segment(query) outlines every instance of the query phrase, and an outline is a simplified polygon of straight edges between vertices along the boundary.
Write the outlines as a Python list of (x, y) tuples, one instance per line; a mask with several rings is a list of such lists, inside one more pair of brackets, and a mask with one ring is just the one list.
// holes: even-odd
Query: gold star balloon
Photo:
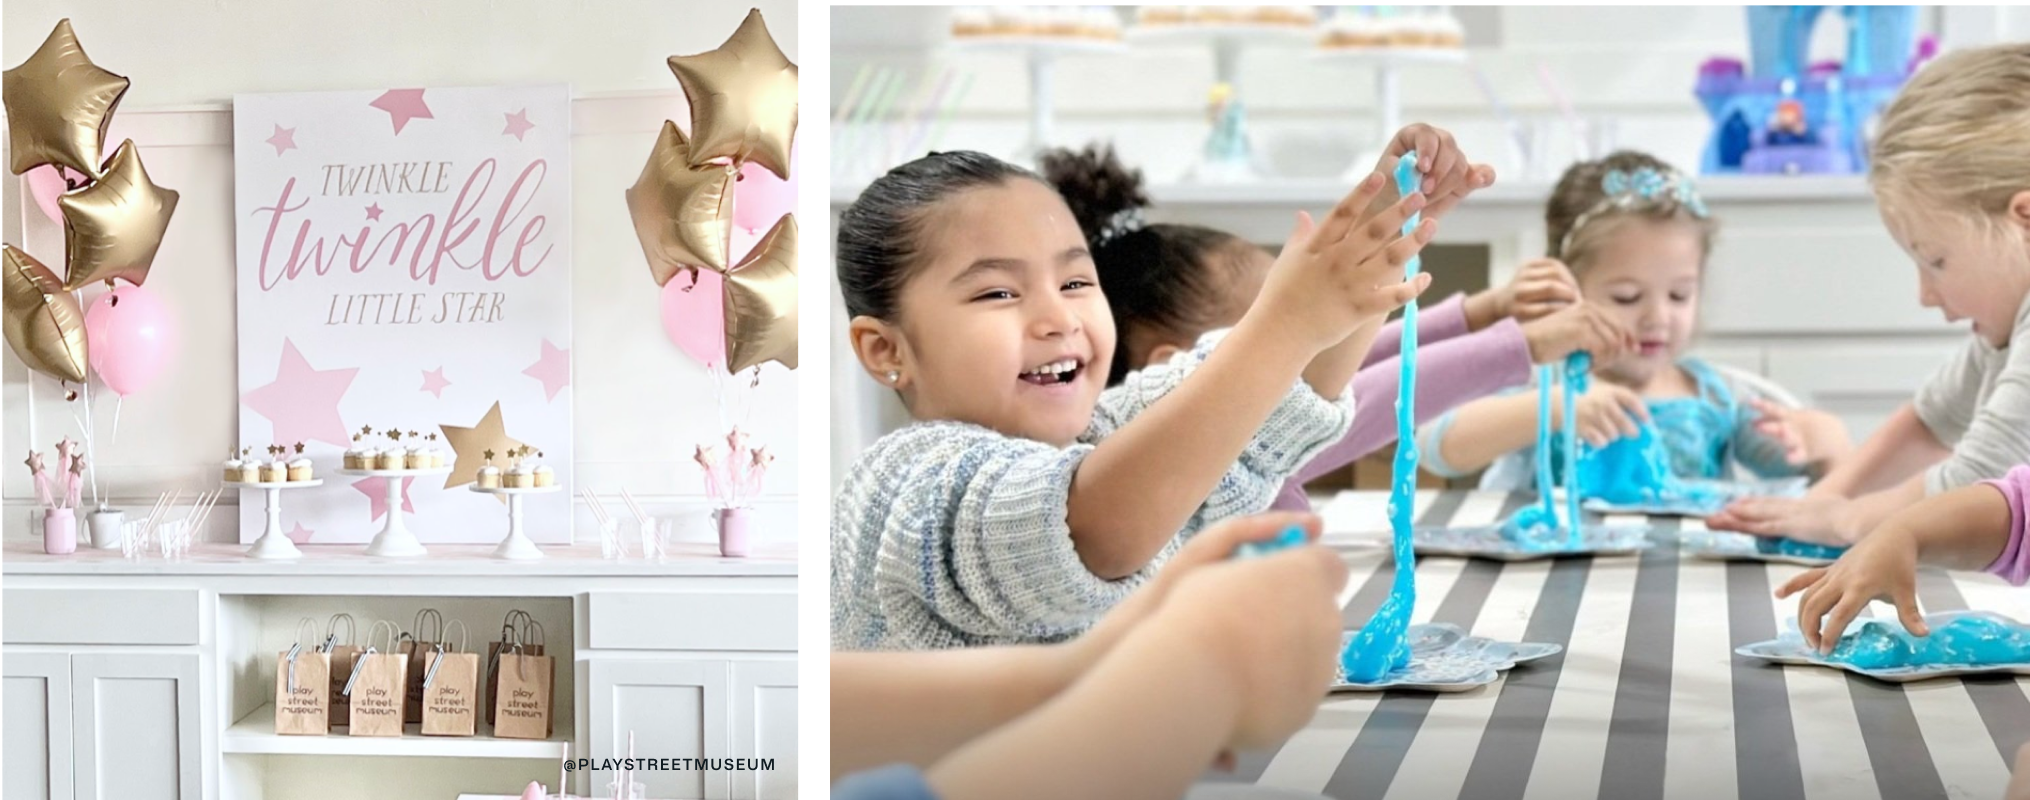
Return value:
[(667, 61), (687, 96), (692, 116), (690, 162), (695, 168), (721, 158), (737, 163), (754, 161), (784, 179), (790, 178), (789, 159), (798, 118), (797, 67), (786, 58), (768, 32), (758, 9), (751, 11), (731, 37), (717, 49), (692, 56), (671, 56)]
[(4, 262), (5, 275), (0, 275), (0, 293), (4, 295), (4, 337), (9, 346), (28, 367), (61, 380), (82, 383), (86, 380), (87, 352), (84, 315), (75, 297), (64, 290), (55, 273), (28, 254), (9, 245), (0, 245), (0, 262)]
[(797, 226), (793, 215), (785, 215), (768, 231), (736, 268), (727, 274), (724, 284), (725, 334), (729, 372), (734, 373), (773, 359), (794, 370), (797, 365), (797, 285), (796, 274)]
[(439, 425), (450, 447), (454, 450), (454, 461), (451, 473), (447, 475), (444, 488), (475, 482), (479, 471), (487, 462), (484, 452), (490, 450), (499, 454), (521, 447), (523, 443), (508, 436), (505, 432), (500, 404), (497, 400), (482, 418), (472, 427)]
[(724, 273), (729, 266), (728, 243), (737, 168), (730, 165), (709, 165), (694, 169), (689, 162), (689, 143), (674, 123), (666, 120), (660, 135), (636, 184), (625, 193), (632, 222), (658, 287), (683, 270), (699, 266)]
[(106, 126), (129, 84), (128, 79), (96, 66), (83, 52), (68, 19), (63, 19), (28, 60), (4, 73), (4, 85), (0, 85), (10, 126), (11, 170), (17, 175), (44, 164), (55, 164), (96, 179), (101, 175), (101, 154)]
[(59, 197), (58, 203), (65, 220), (68, 266), (64, 288), (72, 291), (101, 280), (120, 278), (139, 286), (145, 281), (179, 198), (178, 193), (152, 183), (131, 140), (127, 140), (116, 150), (103, 177), (91, 186)]

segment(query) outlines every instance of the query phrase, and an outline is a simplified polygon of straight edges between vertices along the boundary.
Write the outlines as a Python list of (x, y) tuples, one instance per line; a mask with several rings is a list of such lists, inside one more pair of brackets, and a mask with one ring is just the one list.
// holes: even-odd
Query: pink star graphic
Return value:
[(287, 150), (298, 148), (293, 138), (296, 128), (284, 129), (276, 123), (273, 135), (265, 141), (275, 147), (277, 157), (281, 155)]
[(535, 126), (528, 121), (526, 109), (513, 113), (505, 114), (508, 121), (502, 135), (511, 135), (522, 141), (524, 134)]
[(343, 447), (350, 446), (347, 428), (340, 416), (337, 406), (356, 376), (358, 368), (315, 370), (291, 342), (285, 339), (276, 378), (272, 383), (247, 392), (243, 397), (244, 405), (274, 423), (273, 442), (321, 441)]
[[(386, 478), (376, 477), (353, 482), (352, 486), (369, 498), (371, 505), (370, 520), (378, 520), (387, 513), (386, 494)], [(401, 492), (403, 513), (414, 514), (415, 510), (409, 491), (414, 478), (402, 478)]]
[(423, 89), (390, 89), (368, 105), (388, 112), (391, 116), (394, 133), (399, 135), (411, 119), (417, 118), (435, 119), (430, 110), (424, 102)]
[(541, 355), (538, 361), (522, 373), (542, 382), (547, 396), (545, 400), (553, 400), (558, 392), (570, 384), (569, 350), (557, 348), (546, 339), (542, 343)]
[(441, 391), (451, 384), (443, 375), (443, 367), (433, 370), (423, 371), (423, 384), (421, 391), (429, 392), (441, 400)]
[(293, 529), (285, 533), (286, 537), (295, 544), (308, 544), (315, 531), (303, 528), (300, 522), (296, 522)]
[(383, 211), (376, 202), (365, 209), (368, 220), (373, 221), (378, 221), (382, 215)]

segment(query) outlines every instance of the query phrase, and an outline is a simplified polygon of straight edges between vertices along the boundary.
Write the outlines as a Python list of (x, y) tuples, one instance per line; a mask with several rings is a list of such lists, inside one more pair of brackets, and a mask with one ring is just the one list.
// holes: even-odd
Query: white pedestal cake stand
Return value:
[(386, 498), (387, 518), (383, 528), (374, 538), (365, 552), (369, 556), (414, 557), (426, 555), (428, 551), (405, 525), (401, 504), (401, 478), (448, 475), (452, 468), (446, 467), (420, 469), (342, 469), (341, 474), (356, 476), (386, 478)]
[(321, 478), (301, 481), (247, 482), (228, 482), (228, 486), (236, 487), (242, 490), (259, 489), (264, 492), (266, 521), (263, 533), (245, 552), (251, 559), (276, 560), (300, 558), (302, 553), (280, 528), (280, 497), (282, 489), (311, 487), (323, 485)]
[(524, 532), (522, 500), (524, 495), (548, 493), (561, 490), (563, 486), (555, 484), (541, 487), (481, 487), (475, 484), (469, 490), (478, 493), (505, 496), (508, 504), (509, 518), (509, 529), (506, 537), (493, 553), (494, 557), (505, 559), (542, 559), (544, 555)]

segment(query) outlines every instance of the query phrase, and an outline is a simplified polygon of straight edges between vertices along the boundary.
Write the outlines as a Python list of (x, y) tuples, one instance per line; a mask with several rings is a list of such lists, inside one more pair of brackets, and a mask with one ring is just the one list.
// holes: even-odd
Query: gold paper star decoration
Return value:
[(796, 270), (797, 226), (793, 215), (785, 215), (769, 230), (725, 280), (725, 335), (729, 373), (735, 373), (773, 359), (794, 370), (797, 365), (797, 287)]
[(32, 369), (62, 380), (80, 383), (85, 382), (88, 360), (84, 316), (75, 296), (62, 290), (61, 282), (51, 270), (28, 254), (9, 245), (0, 246), (0, 260), (4, 260), (4, 275), (0, 275), (0, 286), (4, 286), (4, 339), (20, 359)]
[(717, 49), (692, 56), (670, 56), (667, 61), (688, 97), (692, 117), (690, 163), (696, 168), (718, 159), (756, 162), (784, 179), (789, 179), (789, 157), (798, 120), (797, 66), (789, 61), (769, 34), (759, 10), (752, 10), (730, 38)]
[(480, 469), (486, 465), (485, 451), (504, 452), (524, 445), (506, 434), (500, 404), (497, 400), (482, 418), (473, 427), (439, 426), (454, 453), (453, 467), (444, 484), (445, 488), (475, 482)]
[(0, 85), (10, 125), (11, 171), (17, 175), (44, 164), (57, 164), (97, 180), (101, 175), (101, 154), (106, 126), (129, 85), (128, 79), (96, 66), (83, 52), (68, 19), (63, 19), (29, 60), (6, 72)]
[(90, 187), (61, 196), (58, 203), (66, 223), (68, 271), (63, 288), (72, 291), (102, 280), (123, 279), (138, 286), (145, 281), (179, 199), (178, 193), (152, 183), (131, 140), (126, 141), (116, 150), (102, 178)]
[(686, 269), (702, 267), (723, 273), (728, 269), (728, 242), (737, 169), (730, 165), (710, 165), (695, 169), (690, 166), (688, 141), (673, 122), (667, 121), (636, 183), (625, 194), (632, 222), (658, 287)]

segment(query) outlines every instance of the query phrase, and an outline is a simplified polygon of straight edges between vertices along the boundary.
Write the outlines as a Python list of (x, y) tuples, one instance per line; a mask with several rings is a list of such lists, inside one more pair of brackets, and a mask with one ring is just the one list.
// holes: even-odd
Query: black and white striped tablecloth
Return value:
[[(2030, 739), (2030, 707), (2021, 678), (1944, 679), (1898, 686), (1822, 668), (1771, 666), (1733, 655), (1736, 645), (1771, 638), (1796, 610), (1796, 600), (1776, 601), (1772, 589), (1803, 570), (1791, 565), (1680, 559), (1671, 533), (1641, 556), (1506, 563), (1434, 558), (1418, 562), (1416, 622), (1445, 621), (1490, 638), (1561, 643), (1566, 653), (1516, 669), (1488, 687), (1462, 694), (1331, 695), (1308, 726), (1274, 751), (1246, 754), (1230, 779), (1315, 792), (1338, 798), (1521, 800), (1680, 798), (1999, 798), (2017, 747)], [(1393, 570), (1384, 548), (1352, 546), (1384, 537), (1386, 493), (1348, 492), (1324, 508), (1328, 544), (1343, 545), (1353, 570), (1344, 607), (1348, 627), (1361, 626), (1386, 595)], [(2030, 593), (1985, 574), (1929, 571), (1920, 574), (1920, 602), (1928, 612), (1975, 606), (2030, 620)], [(1419, 525), (1486, 525), (1526, 501), (1528, 496), (1471, 492), (1429, 492), (1418, 495)], [(1658, 519), (1666, 531), (1697, 528), (1697, 520)]]

